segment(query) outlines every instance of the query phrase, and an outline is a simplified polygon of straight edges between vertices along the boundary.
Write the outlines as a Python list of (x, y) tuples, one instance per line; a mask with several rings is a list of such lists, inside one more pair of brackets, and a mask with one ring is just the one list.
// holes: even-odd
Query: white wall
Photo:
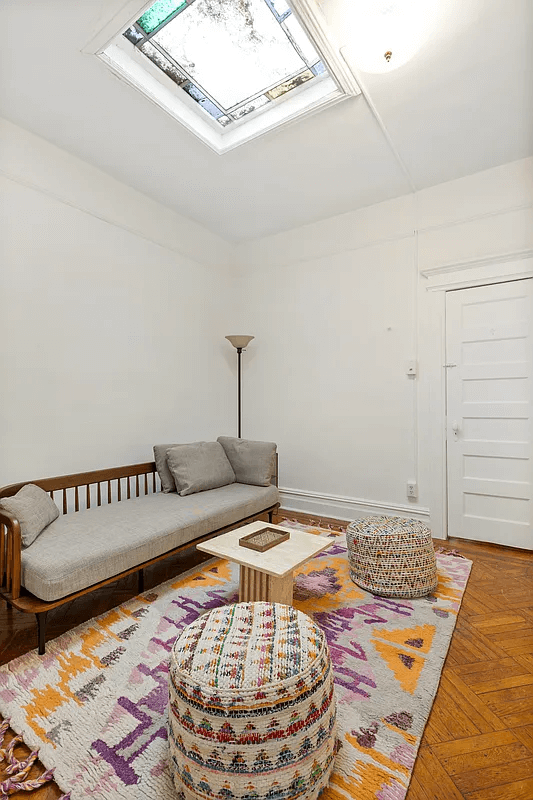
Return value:
[[(87, 164), (10, 123), (0, 122), (1, 335), (0, 483), (147, 460), (156, 441), (185, 441), (236, 433), (236, 356), (224, 337), (228, 332), (256, 335), (244, 355), (243, 436), (278, 441), (284, 506), (347, 519), (375, 511), (429, 515), (436, 535), (445, 531), (443, 290), (471, 280), (488, 280), (533, 269), (533, 159), (514, 163), (281, 234), (234, 247)], [(415, 479), (419, 485), (419, 501), (406, 500), (406, 481)], [(419, 378), (406, 376), (406, 361), (418, 358)]]
[(224, 336), (228, 331), (233, 275), (229, 265), (230, 247), (226, 242), (52, 145), (5, 121), (0, 126), (0, 199), (1, 259), (0, 372), (2, 379), (0, 410), (0, 484), (151, 459), (154, 442), (200, 440), (235, 431), (234, 356)]
[[(437, 275), (455, 276), (516, 274), (533, 254), (533, 159), (526, 159), (394, 200), (237, 247), (242, 331), (257, 336), (245, 358), (245, 435), (278, 441), (284, 507), (349, 519), (359, 514), (379, 511), (430, 515), (435, 536), (444, 533), (443, 372), (443, 320), (436, 292), (426, 291)], [(405, 483), (413, 478), (419, 483), (419, 501), (407, 501)], [(415, 379), (406, 376), (406, 361), (418, 359), (420, 375)]]

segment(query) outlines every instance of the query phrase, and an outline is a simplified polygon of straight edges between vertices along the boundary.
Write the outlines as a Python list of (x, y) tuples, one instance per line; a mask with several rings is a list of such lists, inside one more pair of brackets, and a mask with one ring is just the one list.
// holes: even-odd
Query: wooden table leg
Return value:
[(292, 573), (283, 577), (275, 577), (246, 566), (240, 565), (239, 602), (267, 601), (292, 605), (293, 593), (293, 577)]
[(269, 601), (288, 605), (292, 605), (293, 599), (293, 575), (292, 572), (283, 577), (277, 577), (269, 576), (270, 582)]

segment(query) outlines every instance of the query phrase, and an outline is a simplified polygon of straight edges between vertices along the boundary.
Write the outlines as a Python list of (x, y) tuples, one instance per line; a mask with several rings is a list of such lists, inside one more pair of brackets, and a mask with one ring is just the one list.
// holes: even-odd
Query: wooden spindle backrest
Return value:
[[(123, 498), (123, 486), (122, 481), (126, 479), (126, 496), (129, 500), (132, 494), (131, 479), (135, 477), (135, 497), (156, 493), (162, 490), (156, 469), (155, 462), (144, 463), (94, 471), (21, 482), (0, 488), (0, 498), (12, 496), (29, 483), (36, 484), (49, 494), (63, 514), (91, 508), (96, 503), (97, 507), (107, 503), (120, 502)], [(11, 588), (14, 577), (12, 573), (13, 556), (12, 551), (12, 537), (7, 535), (7, 527), (0, 522), (0, 584)], [(272, 484), (278, 485), (279, 477), (278, 453), (275, 455), (275, 469), (272, 479)], [(86, 489), (80, 493), (79, 488)]]
[[(114, 468), (23, 482), (0, 488), (0, 498), (15, 495), (26, 483), (33, 483), (45, 490), (56, 503), (63, 514), (91, 508), (95, 505), (100, 506), (104, 503), (118, 502), (132, 497), (132, 479), (135, 480), (134, 496), (138, 497), (160, 491), (160, 485), (154, 462), (146, 462), (140, 464), (130, 465)], [(4, 574), (6, 567), (6, 538), (3, 527), (0, 525), (0, 577)], [(126, 481), (125, 487), (122, 481)]]

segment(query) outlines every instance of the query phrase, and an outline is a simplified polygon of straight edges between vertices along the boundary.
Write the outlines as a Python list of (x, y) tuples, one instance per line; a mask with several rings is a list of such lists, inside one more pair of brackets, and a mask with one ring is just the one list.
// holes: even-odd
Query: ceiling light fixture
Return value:
[(351, 0), (353, 2), (332, 6), (330, 13), (333, 27), (339, 39), (339, 32), (343, 32), (344, 49), (349, 56), (349, 62), (363, 72), (374, 73), (387, 72), (400, 67), (414, 57), (435, 33), (439, 26), (438, 22), (445, 10), (443, 0), (360, 0)]

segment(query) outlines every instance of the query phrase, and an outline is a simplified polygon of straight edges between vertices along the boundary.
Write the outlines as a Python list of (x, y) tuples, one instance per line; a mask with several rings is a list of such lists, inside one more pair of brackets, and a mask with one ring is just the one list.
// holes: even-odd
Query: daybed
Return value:
[[(155, 462), (145, 463), (32, 481), (61, 506), (62, 514), (44, 530), (29, 547), (22, 548), (20, 524), (13, 514), (0, 508), (0, 596), (18, 610), (37, 614), (39, 653), (44, 653), (46, 613), (52, 609), (134, 572), (139, 572), (139, 591), (143, 591), (143, 568), (195, 544), (240, 525), (268, 516), (269, 522), (279, 505), (276, 453), (275, 470), (271, 486), (250, 485), (238, 482), (185, 496), (162, 492)], [(0, 499), (13, 496), (29, 481), (0, 488)]]

